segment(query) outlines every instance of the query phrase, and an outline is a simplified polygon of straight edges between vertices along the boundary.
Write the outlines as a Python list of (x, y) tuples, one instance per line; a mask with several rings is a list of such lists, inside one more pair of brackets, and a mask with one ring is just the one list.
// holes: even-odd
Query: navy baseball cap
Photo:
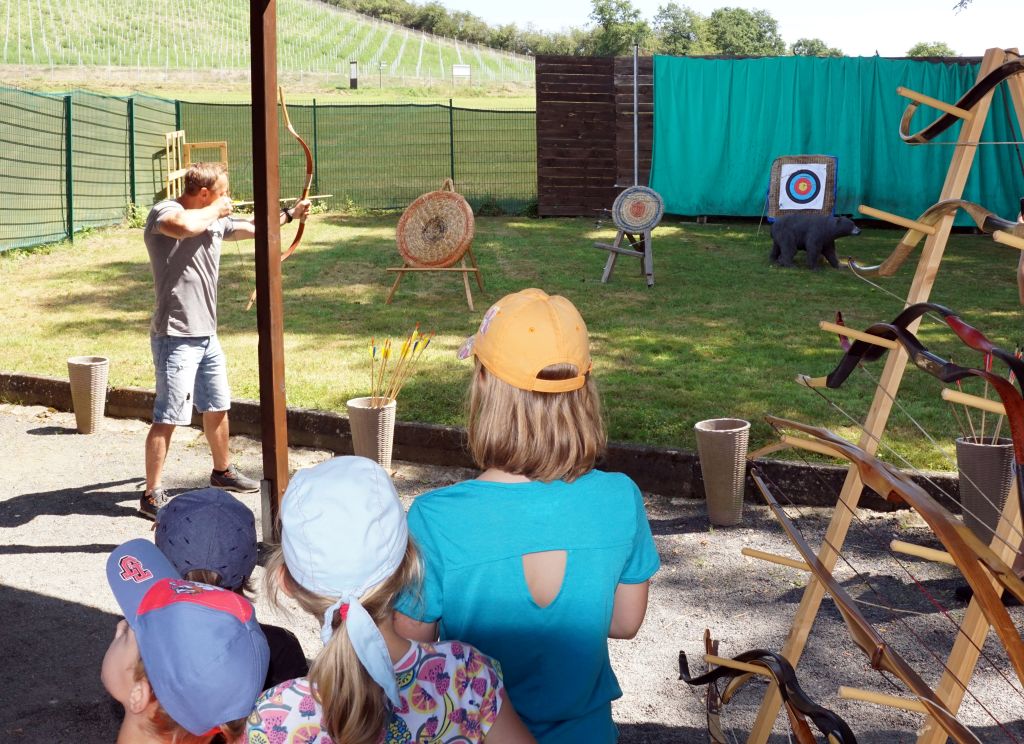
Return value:
[(225, 491), (211, 487), (179, 494), (158, 512), (155, 540), (156, 545), (182, 576), (195, 569), (205, 569), (217, 572), (221, 578), (220, 586), (235, 590), (251, 575), (257, 563), (257, 539), (254, 515), (246, 505)]
[(149, 541), (136, 538), (117, 547), (107, 559), (107, 580), (136, 638), (149, 681), (157, 699), (173, 720), (195, 735), (209, 734), (222, 724), (247, 717), (261, 691), (269, 663), (269, 648), (249, 600), (231, 591), (181, 579), (169, 560)]

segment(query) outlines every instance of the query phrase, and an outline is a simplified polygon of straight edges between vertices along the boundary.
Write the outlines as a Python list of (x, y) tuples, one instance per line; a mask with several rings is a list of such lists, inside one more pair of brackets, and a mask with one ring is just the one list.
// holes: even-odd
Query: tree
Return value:
[(659, 7), (654, 19), (655, 48), (657, 52), (672, 55), (702, 54), (710, 51), (706, 45), (706, 19), (697, 12), (686, 6), (682, 6), (670, 1), (667, 5)]
[(842, 51), (836, 48), (828, 47), (823, 40), (816, 38), (810, 39), (802, 38), (791, 44), (790, 53), (796, 56), (833, 57), (840, 57), (844, 56)]
[(954, 57), (959, 55), (947, 44), (943, 42), (920, 42), (911, 47), (906, 53), (908, 57)]
[(708, 34), (709, 40), (716, 51), (723, 54), (767, 56), (783, 55), (787, 46), (779, 33), (777, 21), (765, 10), (747, 10), (743, 8), (723, 7), (713, 11), (708, 20)]
[(616, 56), (630, 53), (634, 44), (646, 47), (651, 37), (651, 30), (646, 21), (642, 19), (640, 11), (633, 6), (630, 0), (592, 0), (591, 20), (596, 24), (592, 54), (599, 56)]

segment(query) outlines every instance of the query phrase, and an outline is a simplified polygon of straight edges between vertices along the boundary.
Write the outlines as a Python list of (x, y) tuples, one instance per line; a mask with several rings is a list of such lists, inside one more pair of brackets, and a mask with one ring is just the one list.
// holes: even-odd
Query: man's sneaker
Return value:
[(137, 511), (144, 517), (155, 520), (158, 511), (170, 501), (172, 497), (162, 488), (158, 487), (148, 494), (145, 494), (140, 497), (140, 504)]
[(227, 491), (232, 491), (240, 493), (254, 493), (260, 491), (260, 483), (246, 476), (239, 471), (236, 466), (232, 464), (222, 473), (215, 471), (211, 472), (210, 485)]

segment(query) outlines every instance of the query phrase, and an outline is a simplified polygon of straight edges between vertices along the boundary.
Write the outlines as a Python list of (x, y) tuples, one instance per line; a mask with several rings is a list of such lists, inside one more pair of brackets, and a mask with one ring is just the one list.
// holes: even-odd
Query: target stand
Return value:
[[(397, 289), (406, 272), (461, 272), (468, 306), (471, 311), (475, 309), (468, 275), (473, 272), (480, 291), (484, 289), (481, 273), (471, 249), (474, 232), (474, 217), (471, 207), (461, 195), (457, 193), (452, 179), (446, 179), (441, 189), (422, 195), (412, 202), (401, 216), (396, 231), (398, 249), (404, 260), (403, 266), (385, 269), (398, 274), (386, 298), (386, 304), (390, 304)], [(471, 266), (465, 264), (468, 255)]]
[[(618, 230), (614, 241), (610, 243), (595, 242), (594, 248), (609, 251), (601, 281), (607, 284), (619, 255), (625, 255), (641, 258), (641, 273), (645, 276), (648, 288), (654, 285), (654, 277), (652, 243), (652, 230), (660, 221), (664, 213), (664, 205), (659, 193), (647, 187), (636, 185), (625, 189), (615, 200), (612, 207), (612, 218)], [(624, 238), (627, 244), (623, 245)]]

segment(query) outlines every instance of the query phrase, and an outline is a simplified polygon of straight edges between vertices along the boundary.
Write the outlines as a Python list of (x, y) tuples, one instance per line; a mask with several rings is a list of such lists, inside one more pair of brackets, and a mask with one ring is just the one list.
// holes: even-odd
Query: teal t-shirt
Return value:
[[(499, 661), (513, 706), (540, 742), (600, 744), (617, 740), (609, 703), (622, 694), (610, 664), (607, 643), (616, 587), (621, 583), (640, 583), (649, 579), (660, 566), (639, 488), (626, 475), (593, 470), (569, 484), (563, 481), (508, 484), (471, 480), (418, 496), (409, 511), (409, 528), (423, 556), (425, 573), (422, 591), (408, 590), (398, 601), (397, 610), (422, 622), (439, 622), (440, 639), (468, 642)], [(523, 574), (522, 555), (553, 550), (567, 551), (565, 574), (558, 594), (546, 608), (535, 604)]]

